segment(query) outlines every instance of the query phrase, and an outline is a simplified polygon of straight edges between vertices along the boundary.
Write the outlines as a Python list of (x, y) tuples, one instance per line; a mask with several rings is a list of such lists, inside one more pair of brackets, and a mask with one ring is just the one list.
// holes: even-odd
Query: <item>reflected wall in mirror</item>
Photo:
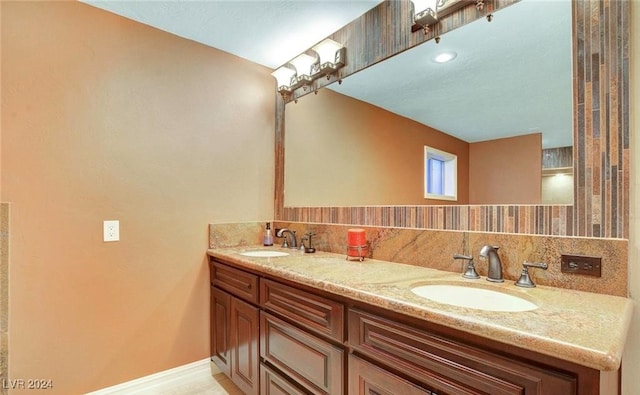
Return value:
[[(429, 41), (350, 76), (342, 83), (301, 98), (297, 104), (286, 104), (284, 206), (342, 206), (460, 204), (537, 204), (542, 203), (571, 204), (573, 195), (573, 183), (543, 183), (543, 149), (572, 146), (571, 35), (571, 2), (540, 2), (525, 0), (498, 11), (491, 23), (481, 19), (443, 35), (439, 44)], [(454, 154), (458, 157), (458, 201), (424, 199), (424, 145)], [(443, 64), (435, 63), (432, 58), (444, 50), (457, 52), (454, 61)], [(564, 193), (543, 191), (544, 185), (564, 185)], [(540, 20), (545, 20), (544, 29), (540, 29)]]
[(573, 201), (574, 180), (573, 171), (573, 147), (561, 147), (557, 148), (543, 149), (542, 166), (542, 202), (545, 204), (561, 204)]

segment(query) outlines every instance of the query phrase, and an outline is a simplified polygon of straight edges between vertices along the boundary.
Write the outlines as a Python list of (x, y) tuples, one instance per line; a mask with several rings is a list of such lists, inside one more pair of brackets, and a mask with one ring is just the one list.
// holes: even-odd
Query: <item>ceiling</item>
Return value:
[(81, 0), (86, 3), (168, 32), (233, 54), (273, 69), (282, 65), (377, 5), (382, 0), (260, 0), (254, 1), (238, 0)]
[[(444, 131), (466, 141), (471, 142), (537, 132), (543, 132), (543, 147), (547, 148), (572, 145), (571, 36), (571, 2), (567, 0), (523, 0), (522, 2), (498, 11), (490, 23), (483, 19), (443, 35), (439, 44), (430, 41), (348, 77), (341, 85), (333, 84), (330, 88)], [(255, 1), (233, 0), (186, 1), (182, 0), (164, 1), (114, 0), (106, 1), (82, 0), (89, 4), (165, 31), (233, 54), (262, 65), (275, 69), (380, 3), (380, 0), (267, 0)], [(430, 59), (440, 50), (453, 50), (458, 54), (454, 61), (444, 64), (436, 64)]]

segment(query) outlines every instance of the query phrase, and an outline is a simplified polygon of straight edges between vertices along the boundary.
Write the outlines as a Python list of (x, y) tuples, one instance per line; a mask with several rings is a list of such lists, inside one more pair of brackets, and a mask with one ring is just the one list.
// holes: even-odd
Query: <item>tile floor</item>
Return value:
[(244, 395), (212, 362), (206, 360), (195, 362), (176, 369), (171, 369), (128, 382), (87, 394), (86, 395), (104, 394), (113, 395)]
[(224, 374), (220, 373), (212, 377), (209, 371), (209, 374), (204, 374), (190, 375), (174, 382), (169, 386), (165, 386), (151, 392), (145, 393), (156, 395), (244, 395)]

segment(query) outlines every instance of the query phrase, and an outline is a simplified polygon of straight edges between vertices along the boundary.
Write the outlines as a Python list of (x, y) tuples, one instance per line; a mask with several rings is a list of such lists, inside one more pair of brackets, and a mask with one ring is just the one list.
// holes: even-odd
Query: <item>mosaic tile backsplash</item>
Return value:
[(283, 207), (283, 221), (337, 224), (361, 224), (369, 226), (383, 226), (407, 228), (484, 232), (496, 232), (564, 236), (573, 236), (573, 205), (493, 205), (477, 206), (451, 205), (449, 206), (375, 206), (353, 207)]
[[(478, 253), (485, 244), (498, 246), (506, 281), (516, 281), (521, 273), (523, 261), (546, 262), (549, 266), (548, 270), (530, 269), (531, 276), (535, 284), (627, 297), (627, 265), (628, 241), (620, 239), (565, 237), (458, 231), (448, 231), (387, 227), (357, 226), (365, 229), (370, 247), (368, 253), (369, 258), (462, 273), (463, 261), (453, 259), (453, 254), (473, 255), (478, 273), (482, 276), (487, 275), (487, 263), (479, 259)], [(283, 222), (275, 221), (273, 229), (285, 227), (295, 231), (299, 239), (307, 232), (313, 232), (313, 246), (318, 250), (344, 254), (346, 263), (346, 252), (347, 230), (355, 226), (293, 222)], [(264, 223), (240, 223), (236, 224), (210, 224), (210, 248), (261, 244)], [(602, 257), (602, 278), (597, 278), (581, 275), (565, 274), (560, 272), (560, 261), (562, 253), (566, 254)], [(283, 243), (281, 239), (275, 238), (274, 243), (276, 247)]]

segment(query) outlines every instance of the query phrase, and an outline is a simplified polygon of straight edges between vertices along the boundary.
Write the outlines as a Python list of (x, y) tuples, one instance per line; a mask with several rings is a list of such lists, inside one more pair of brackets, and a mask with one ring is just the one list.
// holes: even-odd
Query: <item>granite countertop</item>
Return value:
[[(505, 343), (528, 349), (603, 371), (615, 370), (619, 368), (633, 309), (633, 301), (627, 298), (544, 286), (529, 289), (514, 286), (513, 281), (506, 280), (502, 283), (490, 283), (484, 279), (470, 280), (462, 278), (461, 274), (415, 266), (370, 259), (346, 261), (345, 255), (323, 252), (305, 254), (297, 250), (282, 249), (278, 247), (245, 246), (230, 248), (209, 249), (208, 255), (228, 261), (242, 267), (278, 277), (381, 307)], [(538, 305), (538, 309), (522, 312), (494, 312), (460, 307), (434, 302), (416, 295), (410, 291), (415, 285), (434, 284), (470, 284), (476, 287), (497, 290), (526, 299)], [(248, 257), (240, 254), (246, 251), (264, 249), (289, 252), (289, 257)]]

